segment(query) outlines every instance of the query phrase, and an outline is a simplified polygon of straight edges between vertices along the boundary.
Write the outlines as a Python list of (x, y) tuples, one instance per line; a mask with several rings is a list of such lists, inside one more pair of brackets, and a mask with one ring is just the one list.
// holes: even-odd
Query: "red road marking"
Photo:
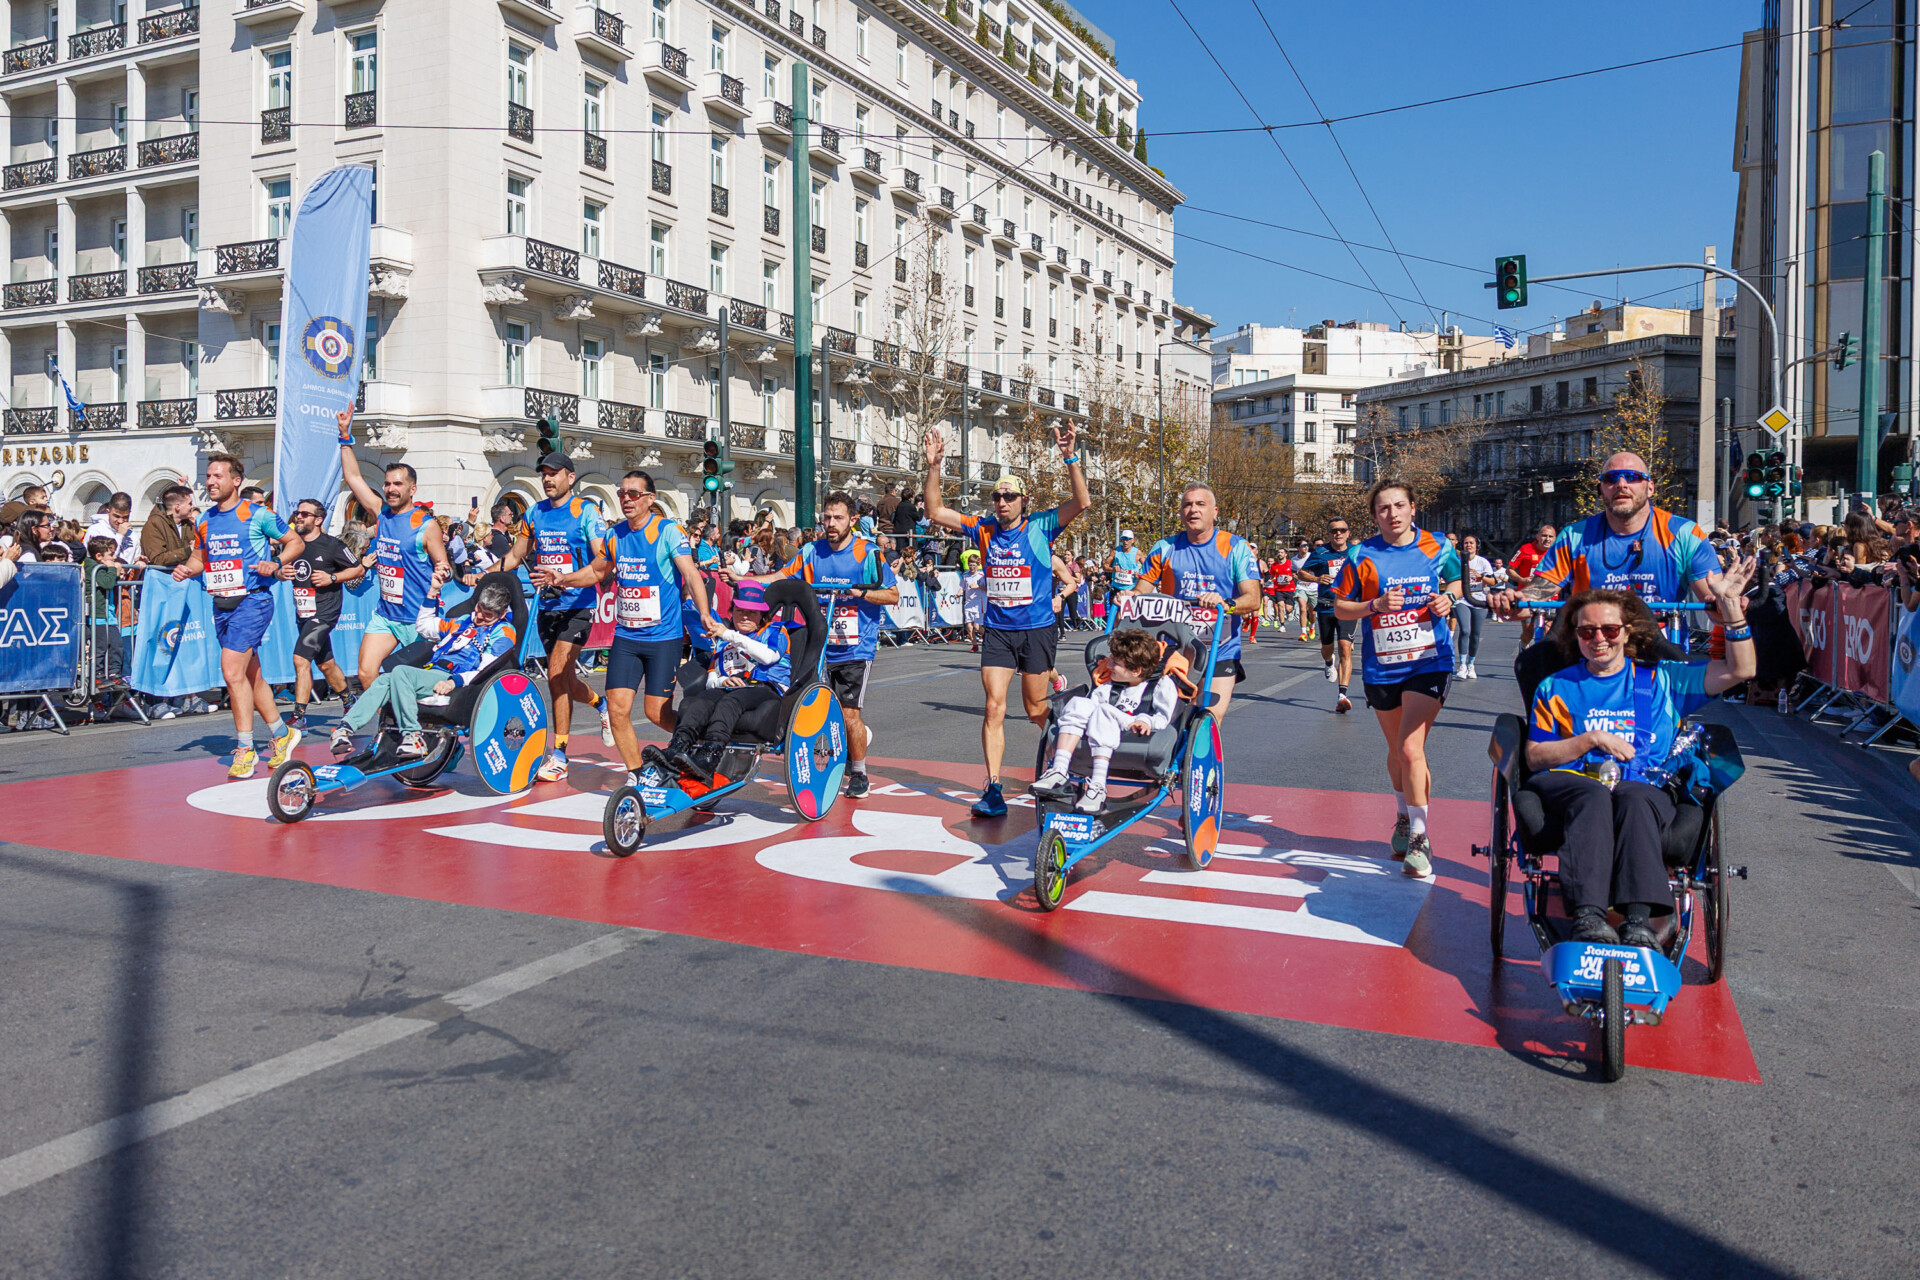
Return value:
[[(1177, 1000), (1199, 1006), (1554, 1056), (1592, 1056), (1588, 1025), (1566, 1016), (1541, 975), (1516, 892), (1509, 901), (1508, 959), (1496, 976), (1487, 956), (1485, 866), (1464, 853), (1487, 830), (1484, 804), (1436, 800), (1432, 812), (1437, 877), (1424, 888), (1386, 860), (1390, 796), (1230, 784), (1229, 814), (1256, 814), (1260, 823), (1229, 822), (1208, 872), (1187, 870), (1172, 806), (1075, 868), (1060, 912), (1038, 913), (1029, 890), (1034, 818), (1024, 806), (997, 823), (970, 822), (964, 766), (876, 759), (873, 797), (839, 803), (822, 822), (798, 822), (780, 785), (765, 781), (721, 802), (718, 818), (650, 837), (647, 849), (623, 862), (598, 851), (601, 796), (617, 775), (576, 756), (572, 784), (539, 784), (521, 798), (490, 797), (465, 773), (449, 776), (457, 791), (417, 794), (381, 781), (327, 802), (304, 824), (282, 827), (264, 816), (264, 780), (223, 786), (209, 761), (157, 765), (0, 786), (7, 838), (31, 845), (638, 927), (800, 952), (1108, 993)], [(1758, 1083), (1758, 1069), (1726, 983), (1687, 987), (1658, 1028), (1635, 1028), (1627, 1037), (1632, 1064)], [(1688, 978), (1704, 974), (1698, 942)]]

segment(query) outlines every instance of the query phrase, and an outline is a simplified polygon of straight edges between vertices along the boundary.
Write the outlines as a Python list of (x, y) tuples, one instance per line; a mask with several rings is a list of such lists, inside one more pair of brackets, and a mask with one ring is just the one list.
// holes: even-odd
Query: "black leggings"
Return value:
[(1558, 872), (1564, 898), (1570, 913), (1585, 905), (1603, 909), (1635, 903), (1649, 904), (1655, 914), (1670, 914), (1673, 902), (1662, 852), (1664, 830), (1675, 818), (1675, 803), (1666, 790), (1635, 781), (1623, 781), (1611, 792), (1597, 780), (1564, 771), (1547, 771), (1535, 775), (1524, 785), (1539, 794), (1548, 810), (1561, 816), (1564, 833)]
[(773, 685), (757, 683), (735, 688), (707, 689), (687, 693), (683, 698), (679, 710), (675, 737), (688, 741), (698, 738), (711, 745), (724, 745), (730, 742), (737, 723), (747, 711), (781, 697), (780, 692)]

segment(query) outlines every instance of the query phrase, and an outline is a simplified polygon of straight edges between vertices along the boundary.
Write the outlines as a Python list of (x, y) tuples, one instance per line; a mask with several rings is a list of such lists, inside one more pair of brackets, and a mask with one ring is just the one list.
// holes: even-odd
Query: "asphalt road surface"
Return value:
[[(870, 697), (879, 799), (835, 809), (844, 856), (783, 821), (771, 788), (730, 829), (761, 832), (758, 855), (672, 842), (618, 863), (592, 851), (586, 813), (611, 776), (587, 766), (523, 799), (552, 818), (442, 808), (440, 817), (272, 825), (222, 799), (225, 717), (0, 738), (0, 1276), (922, 1277), (1911, 1276), (1920, 1271), (1920, 1077), (1915, 1071), (1920, 814), (1900, 760), (1832, 744), (1830, 729), (1726, 705), (1750, 767), (1724, 808), (1727, 844), (1752, 877), (1739, 885), (1727, 983), (1682, 992), (1666, 1025), (1629, 1033), (1638, 1062), (1614, 1085), (1590, 1069), (1581, 1026), (1550, 1006), (1515, 899), (1500, 976), (1485, 960), (1485, 867), (1466, 847), (1485, 834), (1488, 725), (1514, 702), (1511, 628), (1492, 628), (1475, 682), (1458, 684), (1433, 738), (1439, 880), (1425, 898), (1378, 874), (1375, 905), (1303, 938), (1305, 911), (1212, 931), (1090, 909), (1099, 884), (1175, 883), (1181, 865), (1147, 839), (1068, 891), (1069, 909), (1045, 918), (1004, 892), (943, 892), (935, 881), (952, 865), (1016, 878), (1032, 846), (1030, 813), (984, 834), (964, 814), (978, 771), (978, 680), (965, 646), (882, 651)], [(1290, 639), (1257, 648), (1223, 734), (1240, 841), (1287, 838), (1235, 865), (1299, 877), (1299, 863), (1378, 870), (1391, 809), (1372, 715), (1335, 716), (1315, 651)], [(929, 837), (917, 854), (870, 832), (890, 805)], [(1015, 726), (1009, 766), (1030, 761), (1034, 730)], [(355, 803), (404, 800), (376, 782)], [(600, 753), (583, 715), (575, 753)]]

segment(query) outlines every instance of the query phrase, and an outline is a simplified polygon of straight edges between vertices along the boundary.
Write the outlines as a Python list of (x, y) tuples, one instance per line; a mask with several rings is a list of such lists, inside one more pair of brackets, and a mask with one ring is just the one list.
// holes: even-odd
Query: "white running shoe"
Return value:
[(542, 781), (553, 781), (564, 780), (568, 775), (568, 759), (565, 753), (557, 749), (550, 752), (546, 760), (536, 771), (536, 777)]
[(1337, 683), (1336, 665), (1333, 661), (1326, 664), (1325, 673), (1325, 678), (1328, 683)]
[(1477, 672), (1473, 663), (1469, 662), (1466, 666), (1465, 671), (1465, 678), (1471, 680), (1477, 679)]
[(1074, 806), (1076, 811), (1085, 814), (1096, 814), (1104, 808), (1107, 796), (1105, 787), (1090, 783)]
[(419, 758), (424, 756), (428, 750), (422, 732), (409, 732), (402, 735), (397, 751), (398, 756), (404, 758)]
[(599, 714), (602, 740), (604, 745), (611, 747), (616, 746), (611, 715), (607, 703), (603, 698), (599, 710)]
[(1029, 789), (1029, 793), (1044, 798), (1061, 797), (1068, 787), (1068, 776), (1064, 770), (1050, 767), (1034, 780)]

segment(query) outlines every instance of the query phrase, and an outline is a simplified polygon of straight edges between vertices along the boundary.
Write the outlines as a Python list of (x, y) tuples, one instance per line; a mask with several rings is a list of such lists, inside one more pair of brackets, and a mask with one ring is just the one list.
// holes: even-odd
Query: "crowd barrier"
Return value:
[(1920, 672), (1916, 672), (1916, 646), (1920, 646), (1920, 612), (1903, 609), (1898, 592), (1882, 586), (1855, 587), (1841, 583), (1804, 581), (1789, 584), (1784, 591), (1787, 612), (1808, 664), (1786, 695), (1787, 704), (1796, 714), (1809, 711), (1814, 719), (1831, 714), (1849, 717), (1841, 733), (1843, 739), (1858, 731), (1871, 731), (1860, 745), (1872, 745), (1899, 725), (1920, 726)]
[(30, 562), (18, 565), (13, 579), (0, 593), (0, 703), (27, 703), (44, 711), (56, 732), (67, 733), (70, 714), (89, 715), (96, 707), (108, 717), (124, 708), (140, 722), (148, 720), (128, 683), (123, 620), (131, 620), (138, 580), (119, 582), (92, 600), (81, 565)]

